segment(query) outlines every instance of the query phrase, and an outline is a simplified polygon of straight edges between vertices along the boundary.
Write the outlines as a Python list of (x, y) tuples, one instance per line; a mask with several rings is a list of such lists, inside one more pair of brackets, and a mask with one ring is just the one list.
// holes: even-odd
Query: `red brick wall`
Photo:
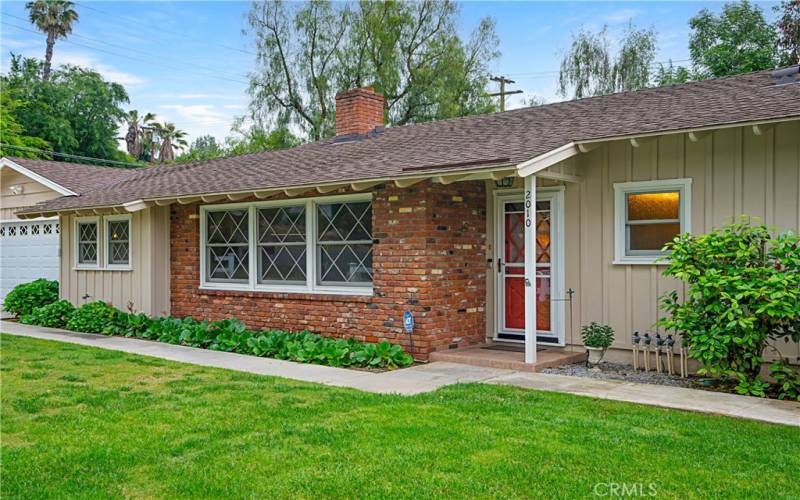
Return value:
[(384, 125), (384, 96), (375, 93), (373, 87), (364, 87), (341, 92), (336, 95), (336, 136), (355, 134), (363, 135), (371, 132), (377, 127)]
[(253, 329), (308, 330), (330, 336), (345, 336), (372, 342), (386, 339), (410, 349), (409, 335), (403, 330), (403, 312), (408, 309), (414, 313), (413, 354), (420, 359), (426, 359), (429, 352), (447, 348), (453, 341), (464, 345), (482, 342), (485, 335), (486, 238), (485, 215), (485, 191), (483, 182), (458, 183), (449, 185), (431, 184), (426, 182), (404, 189), (388, 184), (373, 190), (373, 236), (377, 241), (373, 248), (374, 292), (372, 297), (354, 296), (199, 290), (199, 205), (173, 205), (171, 213), (171, 306), (173, 316), (191, 316), (213, 320), (235, 315)]

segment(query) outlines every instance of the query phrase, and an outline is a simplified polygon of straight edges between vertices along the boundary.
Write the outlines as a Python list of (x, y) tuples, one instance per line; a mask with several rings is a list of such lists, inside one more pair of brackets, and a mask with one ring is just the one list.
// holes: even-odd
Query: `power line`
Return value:
[[(176, 70), (173, 66), (162, 64), (149, 60), (133, 57), (128, 55), (106, 50), (88, 45), (79, 43), (65, 38), (63, 42), (112, 55), (146, 63), (146, 64), (160, 66), (172, 70)], [(249, 81), (240, 80), (213, 75), (203, 74), (201, 76), (207, 77), (249, 85)], [(21, 30), (39, 35), (42, 35), (37, 31), (3, 21), (2, 24), (16, 28)]]
[[(157, 58), (163, 60), (165, 56), (135, 48), (98, 40), (92, 37), (76, 33), (71, 33), (70, 36), (85, 39), (94, 43), (98, 43), (112, 47), (114, 47), (128, 51), (138, 52), (146, 56)], [(190, 62), (181, 61), (171, 58), (166, 58), (172, 60), (174, 64), (197, 68), (214, 73), (211, 76), (224, 72), (217, 69)], [(3, 16), (16, 19), (22, 21), (29, 21), (22, 17), (7, 13)], [(37, 31), (10, 24), (8, 25), (37, 34), (42, 34)], [(236, 74), (235, 77), (243, 77), (247, 78), (247, 74)], [(125, 57), (130, 57), (126, 55)]]
[(62, 153), (35, 148), (11, 145), (4, 143), (0, 143), (0, 147), (15, 150), (35, 153), (66, 158), (72, 158), (86, 161), (101, 162), (123, 166), (126, 168), (141, 168), (143, 165), (126, 162), (91, 157)]
[[(216, 43), (211, 44), (207, 40), (187, 35), (185, 33), (181, 33), (168, 30), (159, 27), (158, 32), (161, 33), (166, 33), (200, 43), (204, 46), (213, 45), (229, 50), (256, 56), (259, 55), (254, 52), (239, 48)], [(82, 7), (111, 17), (115, 19), (127, 19), (130, 23), (140, 25), (152, 30), (153, 26), (143, 22), (139, 19), (128, 16), (122, 16), (98, 9), (89, 5), (84, 2), (74, 2), (78, 5), (82, 6)]]

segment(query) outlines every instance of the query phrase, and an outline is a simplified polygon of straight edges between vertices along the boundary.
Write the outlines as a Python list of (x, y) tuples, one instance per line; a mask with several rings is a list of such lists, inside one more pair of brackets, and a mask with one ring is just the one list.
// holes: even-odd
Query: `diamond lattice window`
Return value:
[(364, 201), (317, 205), (317, 247), (318, 283), (323, 284), (362, 284), (372, 282), (372, 206), (370, 201)]
[(304, 284), (306, 280), (306, 213), (305, 206), (261, 208), (257, 212), (258, 279), (259, 283), (287, 283)]
[(207, 239), (206, 244), (206, 280), (214, 282), (220, 282), (245, 283), (249, 281), (249, 244), (248, 231), (249, 223), (248, 208), (239, 209), (210, 211), (206, 214)]
[(109, 220), (107, 226), (108, 250), (108, 264), (113, 265), (129, 265), (130, 261), (130, 220)]
[(84, 265), (96, 265), (98, 262), (98, 224), (95, 222), (82, 222), (78, 224), (78, 263)]

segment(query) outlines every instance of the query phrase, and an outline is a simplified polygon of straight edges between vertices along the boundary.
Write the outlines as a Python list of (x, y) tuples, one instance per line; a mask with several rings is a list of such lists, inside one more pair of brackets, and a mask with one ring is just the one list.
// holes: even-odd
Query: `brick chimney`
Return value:
[(383, 115), (384, 97), (374, 91), (374, 87), (364, 87), (341, 92), (336, 95), (336, 136), (363, 135), (373, 131), (377, 127), (384, 127)]

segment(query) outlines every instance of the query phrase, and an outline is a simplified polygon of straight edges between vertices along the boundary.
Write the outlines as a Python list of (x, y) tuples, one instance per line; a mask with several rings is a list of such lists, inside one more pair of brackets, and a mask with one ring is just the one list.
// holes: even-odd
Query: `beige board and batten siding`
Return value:
[[(10, 168), (2, 168), (0, 171), (0, 219), (5, 221), (17, 219), (14, 212), (24, 207), (34, 206), (38, 203), (53, 199), (63, 195), (38, 182)], [(21, 194), (14, 194), (11, 190), (11, 186), (20, 186), (22, 190)]]
[[(131, 270), (93, 269), (76, 269), (74, 222), (74, 216), (61, 216), (61, 296), (76, 305), (96, 300), (103, 300), (122, 310), (127, 310), (130, 305), (135, 312), (143, 312), (152, 316), (170, 314), (169, 292), (170, 260), (169, 227), (169, 206), (149, 208), (133, 213), (131, 219)], [(105, 228), (101, 217), (99, 246), (100, 262), (105, 262), (104, 248)]]
[[(640, 147), (633, 147), (629, 141), (613, 141), (572, 159), (582, 180), (579, 184), (566, 184), (565, 216), (566, 266), (565, 286), (576, 290), (573, 319), (574, 330), (566, 332), (568, 344), (581, 344), (579, 326), (594, 321), (611, 325), (616, 331), (615, 347), (629, 347), (631, 334), (635, 331), (655, 330), (651, 327), (659, 317), (658, 296), (673, 290), (684, 293), (684, 286), (676, 280), (662, 276), (663, 266), (614, 264), (614, 183), (682, 178), (691, 178), (691, 224), (693, 233), (704, 233), (744, 215), (756, 217), (761, 221), (780, 230), (800, 231), (800, 119), (761, 127), (759, 136), (749, 127), (720, 129), (702, 136), (695, 143), (685, 134), (671, 134), (638, 141)], [(798, 344), (783, 344), (778, 347), (783, 355), (797, 359), (800, 353)]]

